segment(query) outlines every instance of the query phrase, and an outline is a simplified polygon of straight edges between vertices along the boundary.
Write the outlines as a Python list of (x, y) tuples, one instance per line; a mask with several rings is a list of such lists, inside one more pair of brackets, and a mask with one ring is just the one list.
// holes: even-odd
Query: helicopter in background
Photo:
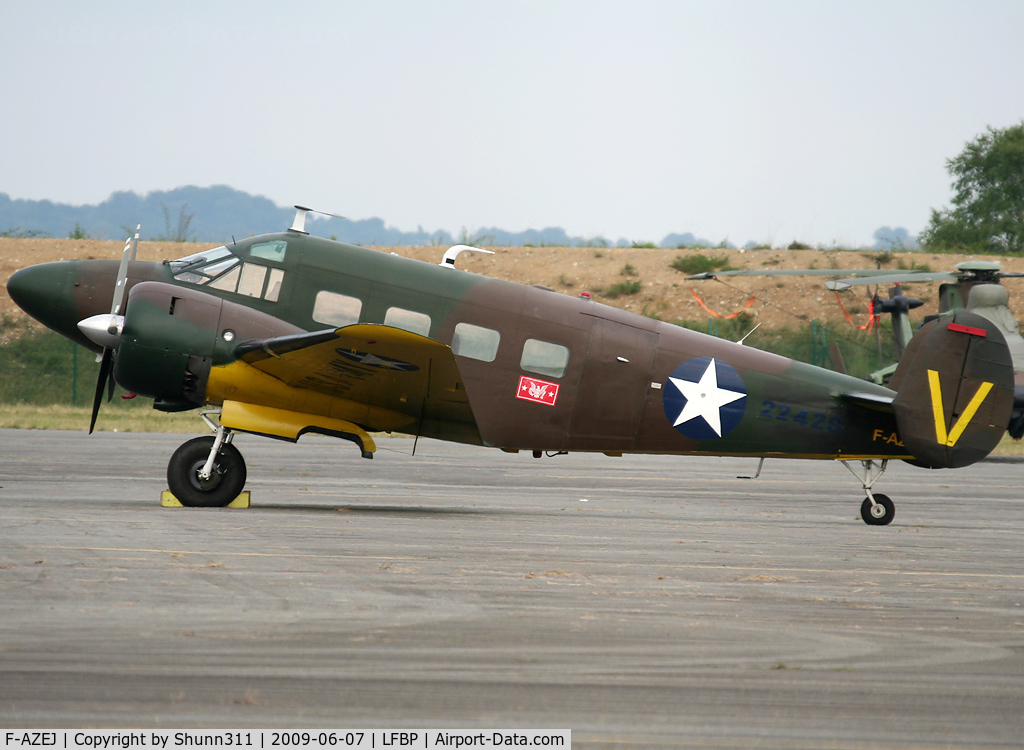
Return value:
[[(1009, 306), (1009, 294), (999, 279), (1024, 277), (1024, 273), (1005, 271), (998, 262), (970, 260), (955, 265), (953, 271), (937, 272), (920, 269), (893, 271), (878, 269), (843, 270), (833, 269), (804, 269), (711, 271), (688, 276), (686, 280), (707, 280), (722, 276), (764, 276), (797, 275), (846, 276), (824, 282), (826, 288), (837, 293), (860, 285), (877, 287), (871, 295), (871, 311), (873, 316), (890, 315), (898, 360), (902, 358), (914, 334), (908, 312), (924, 305), (922, 300), (906, 296), (903, 292), (902, 284), (940, 281), (938, 313), (926, 316), (921, 325), (964, 309), (988, 320), (999, 329), (1006, 341), (1013, 364), (1015, 388), (1014, 409), (1007, 431), (1016, 441), (1024, 437), (1024, 338), (1020, 333), (1018, 324)], [(899, 361), (870, 374), (869, 379), (878, 384), (886, 384), (897, 369)], [(890, 283), (888, 298), (882, 297), (877, 290)]]
[[(825, 282), (826, 288), (838, 292), (863, 284), (895, 284), (889, 291), (889, 299), (881, 299), (877, 293), (872, 297), (872, 313), (878, 315), (891, 314), (898, 355), (902, 355), (913, 334), (907, 313), (924, 303), (902, 294), (902, 284), (929, 281), (940, 281), (938, 314), (925, 317), (924, 322), (964, 308), (996, 324), (1006, 339), (1014, 364), (1017, 384), (1024, 385), (1024, 339), (1020, 334), (1018, 324), (1009, 307), (1009, 293), (1000, 283), (999, 279), (1024, 277), (1022, 273), (1006, 272), (998, 262), (972, 260), (957, 264), (952, 272), (937, 272), (908, 270), (865, 278), (852, 277)], [(885, 369), (891, 374), (894, 367)]]

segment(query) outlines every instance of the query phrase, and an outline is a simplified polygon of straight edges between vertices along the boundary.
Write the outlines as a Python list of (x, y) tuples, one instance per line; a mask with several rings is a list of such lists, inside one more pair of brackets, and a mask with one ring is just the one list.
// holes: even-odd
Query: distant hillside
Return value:
[[(204, 188), (188, 186), (166, 191), (155, 191), (143, 196), (130, 192), (116, 192), (99, 205), (74, 206), (46, 201), (14, 200), (0, 192), (0, 235), (28, 237), (39, 236), (61, 238), (76, 234), (93, 239), (118, 239), (126, 236), (136, 224), (142, 224), (142, 239), (211, 242), (223, 242), (231, 238), (280, 231), (290, 226), (295, 213), (292, 207), (279, 207), (269, 199), (222, 185)], [(353, 220), (311, 216), (307, 228), (314, 234), (361, 245), (393, 246), (465, 243), (508, 246), (539, 245), (554, 246), (573, 246), (591, 244), (604, 247), (616, 244), (602, 238), (571, 237), (560, 227), (511, 232), (496, 228), (484, 228), (470, 235), (464, 232), (456, 236), (446, 230), (405, 232), (389, 226), (380, 218)], [(629, 240), (621, 239), (617, 244), (629, 246)]]
[[(0, 192), (0, 232), (9, 236), (38, 236), (67, 237), (76, 231), (94, 239), (116, 239), (125, 237), (136, 224), (142, 224), (142, 239), (212, 242), (223, 242), (231, 238), (280, 231), (290, 226), (295, 209), (280, 207), (265, 197), (252, 195), (226, 186), (201, 187), (188, 186), (166, 191), (155, 191), (143, 196), (130, 192), (115, 192), (105, 201), (97, 205), (75, 206), (44, 201), (12, 200)], [(424, 232), (407, 233), (384, 225), (383, 220), (375, 218), (357, 221), (332, 219), (311, 224), (316, 234), (331, 236), (357, 244), (430, 244), (432, 237)], [(439, 233), (443, 243), (448, 233)]]
[[(0, 237), (77, 237), (99, 240), (116, 240), (127, 236), (135, 224), (142, 223), (142, 239), (194, 242), (225, 242), (231, 238), (278, 232), (291, 225), (295, 210), (274, 204), (271, 200), (221, 185), (205, 188), (190, 185), (170, 191), (156, 191), (145, 196), (127, 192), (116, 193), (96, 206), (76, 206), (48, 201), (11, 200), (6, 194), (0, 193)], [(354, 220), (312, 216), (306, 229), (316, 236), (331, 237), (358, 245), (451, 245), (459, 242), (474, 245), (557, 247), (629, 247), (632, 243), (625, 238), (613, 241), (604, 238), (572, 237), (559, 225), (521, 232), (508, 232), (496, 226), (485, 227), (474, 233), (426, 232), (421, 226), (414, 232), (404, 232), (386, 224), (379, 218)], [(709, 243), (688, 234), (670, 234), (662, 243), (663, 247)]]
[[(180, 241), (225, 242), (229, 239), (284, 230), (290, 225), (294, 215), (294, 208), (278, 206), (268, 198), (254, 195), (223, 185), (208, 187), (186, 186), (167, 191), (155, 191), (143, 196), (128, 191), (116, 192), (101, 204), (76, 206), (48, 201), (15, 200), (0, 192), (0, 236), (109, 239), (122, 239), (138, 224), (142, 224), (142, 239)], [(466, 244), (504, 246), (557, 246), (630, 247), (633, 243), (624, 237), (614, 241), (605, 238), (572, 236), (559, 226), (513, 232), (494, 227), (456, 234), (443, 230), (428, 232), (421, 227), (412, 233), (389, 227), (381, 218), (354, 220), (318, 217), (310, 220), (306, 228), (314, 234), (360, 245), (390, 246)], [(885, 250), (917, 247), (904, 228), (881, 227), (875, 234), (875, 249)], [(657, 245), (664, 248), (711, 246), (716, 244), (687, 232), (667, 234)], [(732, 244), (724, 243), (725, 248), (735, 248)]]

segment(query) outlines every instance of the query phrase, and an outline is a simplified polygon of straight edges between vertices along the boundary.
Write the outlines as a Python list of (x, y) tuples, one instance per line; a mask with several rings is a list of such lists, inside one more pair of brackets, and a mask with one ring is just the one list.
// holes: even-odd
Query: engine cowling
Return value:
[(249, 340), (304, 332), (300, 328), (273, 316), (201, 291), (160, 282), (143, 282), (134, 286), (129, 295), (114, 368), (114, 379), (126, 389), (158, 400), (158, 408), (187, 408), (205, 403), (206, 384), (212, 364), (231, 361), (236, 344)]

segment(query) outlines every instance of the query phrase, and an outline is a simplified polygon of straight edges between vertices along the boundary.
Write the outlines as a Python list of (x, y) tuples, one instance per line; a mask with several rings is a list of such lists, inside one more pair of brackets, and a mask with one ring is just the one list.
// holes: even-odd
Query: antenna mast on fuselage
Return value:
[(341, 219), (345, 219), (346, 217), (335, 214), (314, 209), (299, 205), (295, 205), (296, 213), (292, 225), (288, 230), (303, 234), (309, 234), (305, 229), (306, 216), (309, 212)]

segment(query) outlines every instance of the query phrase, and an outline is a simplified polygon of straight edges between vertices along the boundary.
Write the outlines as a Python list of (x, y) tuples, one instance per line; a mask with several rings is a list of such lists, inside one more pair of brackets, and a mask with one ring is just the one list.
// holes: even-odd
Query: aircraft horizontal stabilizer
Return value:
[(911, 340), (889, 385), (897, 393), (893, 405), (901, 439), (919, 464), (931, 468), (955, 468), (969, 465), (987, 456), (996, 446), (1007, 429), (1014, 403), (1014, 374), (1009, 349), (1001, 332), (991, 321), (966, 311), (959, 311), (951, 318), (947, 317), (927, 323)]
[(866, 392), (846, 392), (840, 395), (845, 400), (869, 408), (890, 413), (893, 413), (893, 397)]

